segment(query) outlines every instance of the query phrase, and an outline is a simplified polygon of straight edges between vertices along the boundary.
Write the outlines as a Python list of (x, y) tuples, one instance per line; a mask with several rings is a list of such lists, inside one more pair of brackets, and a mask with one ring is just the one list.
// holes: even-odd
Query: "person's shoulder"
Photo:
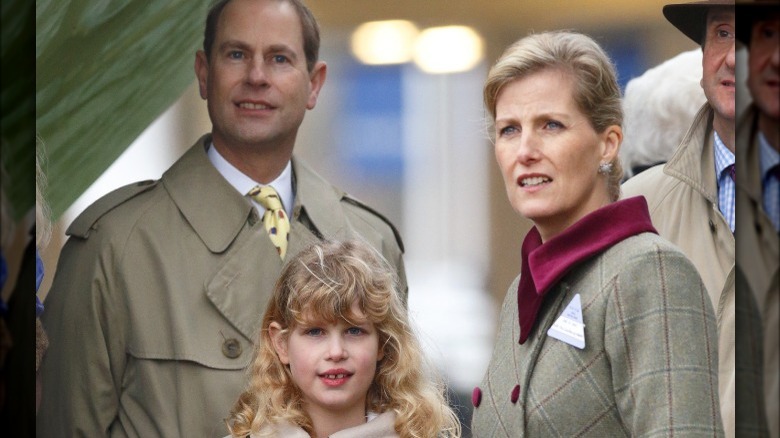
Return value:
[(401, 252), (404, 252), (404, 247), (400, 233), (391, 221), (375, 209), (351, 195), (344, 192), (340, 200), (346, 214), (363, 222), (384, 236), (395, 240)]
[[(71, 224), (67, 230), (66, 234), (85, 239), (89, 237), (91, 231), (96, 227), (98, 222), (110, 222), (107, 216), (121, 220), (128, 220), (128, 215), (124, 214), (139, 210), (134, 206), (124, 208), (133, 200), (137, 200), (145, 194), (149, 193), (158, 186), (159, 180), (147, 180), (129, 184), (116, 189), (103, 196), (86, 208)], [(109, 214), (121, 209), (123, 211), (119, 214)]]
[(665, 162), (649, 168), (633, 176), (624, 182), (621, 186), (621, 190), (625, 197), (638, 195), (642, 195), (656, 191), (658, 189), (653, 185), (655, 184), (670, 180), (670, 177), (664, 173)]
[(360, 229), (369, 230), (379, 234), (386, 241), (395, 241), (400, 251), (404, 251), (403, 245), (400, 234), (391, 221), (375, 209), (326, 180), (299, 158), (293, 157), (293, 169), (295, 174), (297, 190), (296, 196), (301, 196), (301, 203), (305, 204), (306, 208), (322, 212), (326, 210), (329, 214), (334, 213), (333, 207), (338, 205), (340, 211), (346, 216), (347, 221)]
[(659, 260), (665, 262), (690, 264), (687, 258), (678, 247), (666, 239), (655, 233), (649, 232), (645, 232), (627, 238), (611, 247), (605, 254), (606, 257), (612, 260), (617, 267), (626, 268), (633, 267), (641, 270), (650, 260)]
[(623, 199), (634, 196), (644, 196), (647, 201), (651, 215), (659, 205), (674, 191), (675, 187), (680, 184), (680, 180), (666, 173), (665, 168), (666, 164), (659, 164), (644, 171), (630, 178), (621, 185), (621, 196)]

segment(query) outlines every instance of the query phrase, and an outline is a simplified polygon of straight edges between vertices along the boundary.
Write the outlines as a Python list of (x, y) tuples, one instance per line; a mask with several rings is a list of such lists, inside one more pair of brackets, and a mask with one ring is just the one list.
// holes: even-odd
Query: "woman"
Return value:
[(723, 434), (718, 404), (716, 322), (707, 293), (694, 267), (678, 250), (655, 234), (643, 197), (619, 200), (621, 168), (617, 155), (622, 138), (620, 93), (612, 64), (601, 48), (586, 35), (564, 32), (551, 32), (529, 36), (511, 45), (492, 68), (484, 88), (484, 102), (495, 123), (495, 152), (512, 207), (535, 224), (523, 241), (521, 274), (510, 287), (502, 307), (496, 346), (486, 376), (473, 394), (474, 412), (472, 427), (476, 436), (542, 437), (679, 435), (690, 436), (719, 436)]

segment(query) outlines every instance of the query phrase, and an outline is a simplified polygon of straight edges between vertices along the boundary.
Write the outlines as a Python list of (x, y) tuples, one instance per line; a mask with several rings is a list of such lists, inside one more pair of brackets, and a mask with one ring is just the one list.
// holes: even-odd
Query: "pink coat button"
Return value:
[(511, 403), (516, 404), (519, 398), (520, 392), (520, 385), (516, 385), (513, 389), (511, 393)]
[(479, 387), (475, 387), (472, 394), (472, 403), (474, 407), (479, 407), (480, 403), (481, 403), (482, 393), (480, 388)]

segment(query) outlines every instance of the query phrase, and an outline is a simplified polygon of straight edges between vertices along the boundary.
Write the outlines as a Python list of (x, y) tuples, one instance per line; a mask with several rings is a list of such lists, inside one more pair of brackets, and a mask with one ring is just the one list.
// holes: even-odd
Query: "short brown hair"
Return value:
[[(320, 38), (319, 27), (313, 14), (309, 8), (300, 0), (275, 0), (287, 2), (292, 5), (295, 9), (299, 17), (302, 28), (303, 42), (308, 71), (312, 72), (315, 64), (318, 60), (318, 56), (320, 44)], [(209, 61), (217, 30), (217, 25), (222, 12), (224, 8), (231, 0), (220, 0), (210, 7), (207, 17), (204, 34), (203, 47), (206, 57)]]

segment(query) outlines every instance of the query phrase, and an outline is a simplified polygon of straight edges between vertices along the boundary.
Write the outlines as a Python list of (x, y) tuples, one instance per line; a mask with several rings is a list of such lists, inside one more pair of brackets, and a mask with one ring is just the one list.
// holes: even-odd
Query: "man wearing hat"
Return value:
[(778, 283), (780, 258), (778, 235), (780, 228), (780, 1), (754, 1), (736, 4), (737, 20), (737, 39), (748, 47), (748, 73), (747, 84), (753, 102), (740, 117), (736, 126), (737, 164), (737, 209), (739, 213), (737, 263), (746, 274), (747, 281), (755, 296), (762, 318), (764, 337), (764, 391), (770, 437), (780, 437), (780, 340), (780, 287)]
[(693, 263), (699, 271), (716, 312), (718, 331), (719, 376), (718, 376), (720, 408), (727, 437), (735, 437), (735, 243), (734, 235), (735, 187), (734, 179), (735, 111), (735, 23), (734, 0), (710, 0), (664, 6), (663, 13), (667, 20), (702, 48), (702, 78), (700, 82), (707, 100), (695, 117), (692, 125), (673, 155), (666, 164), (656, 166), (628, 180), (623, 186), (623, 197), (642, 195), (646, 197), (653, 223), (660, 235), (677, 245)]

